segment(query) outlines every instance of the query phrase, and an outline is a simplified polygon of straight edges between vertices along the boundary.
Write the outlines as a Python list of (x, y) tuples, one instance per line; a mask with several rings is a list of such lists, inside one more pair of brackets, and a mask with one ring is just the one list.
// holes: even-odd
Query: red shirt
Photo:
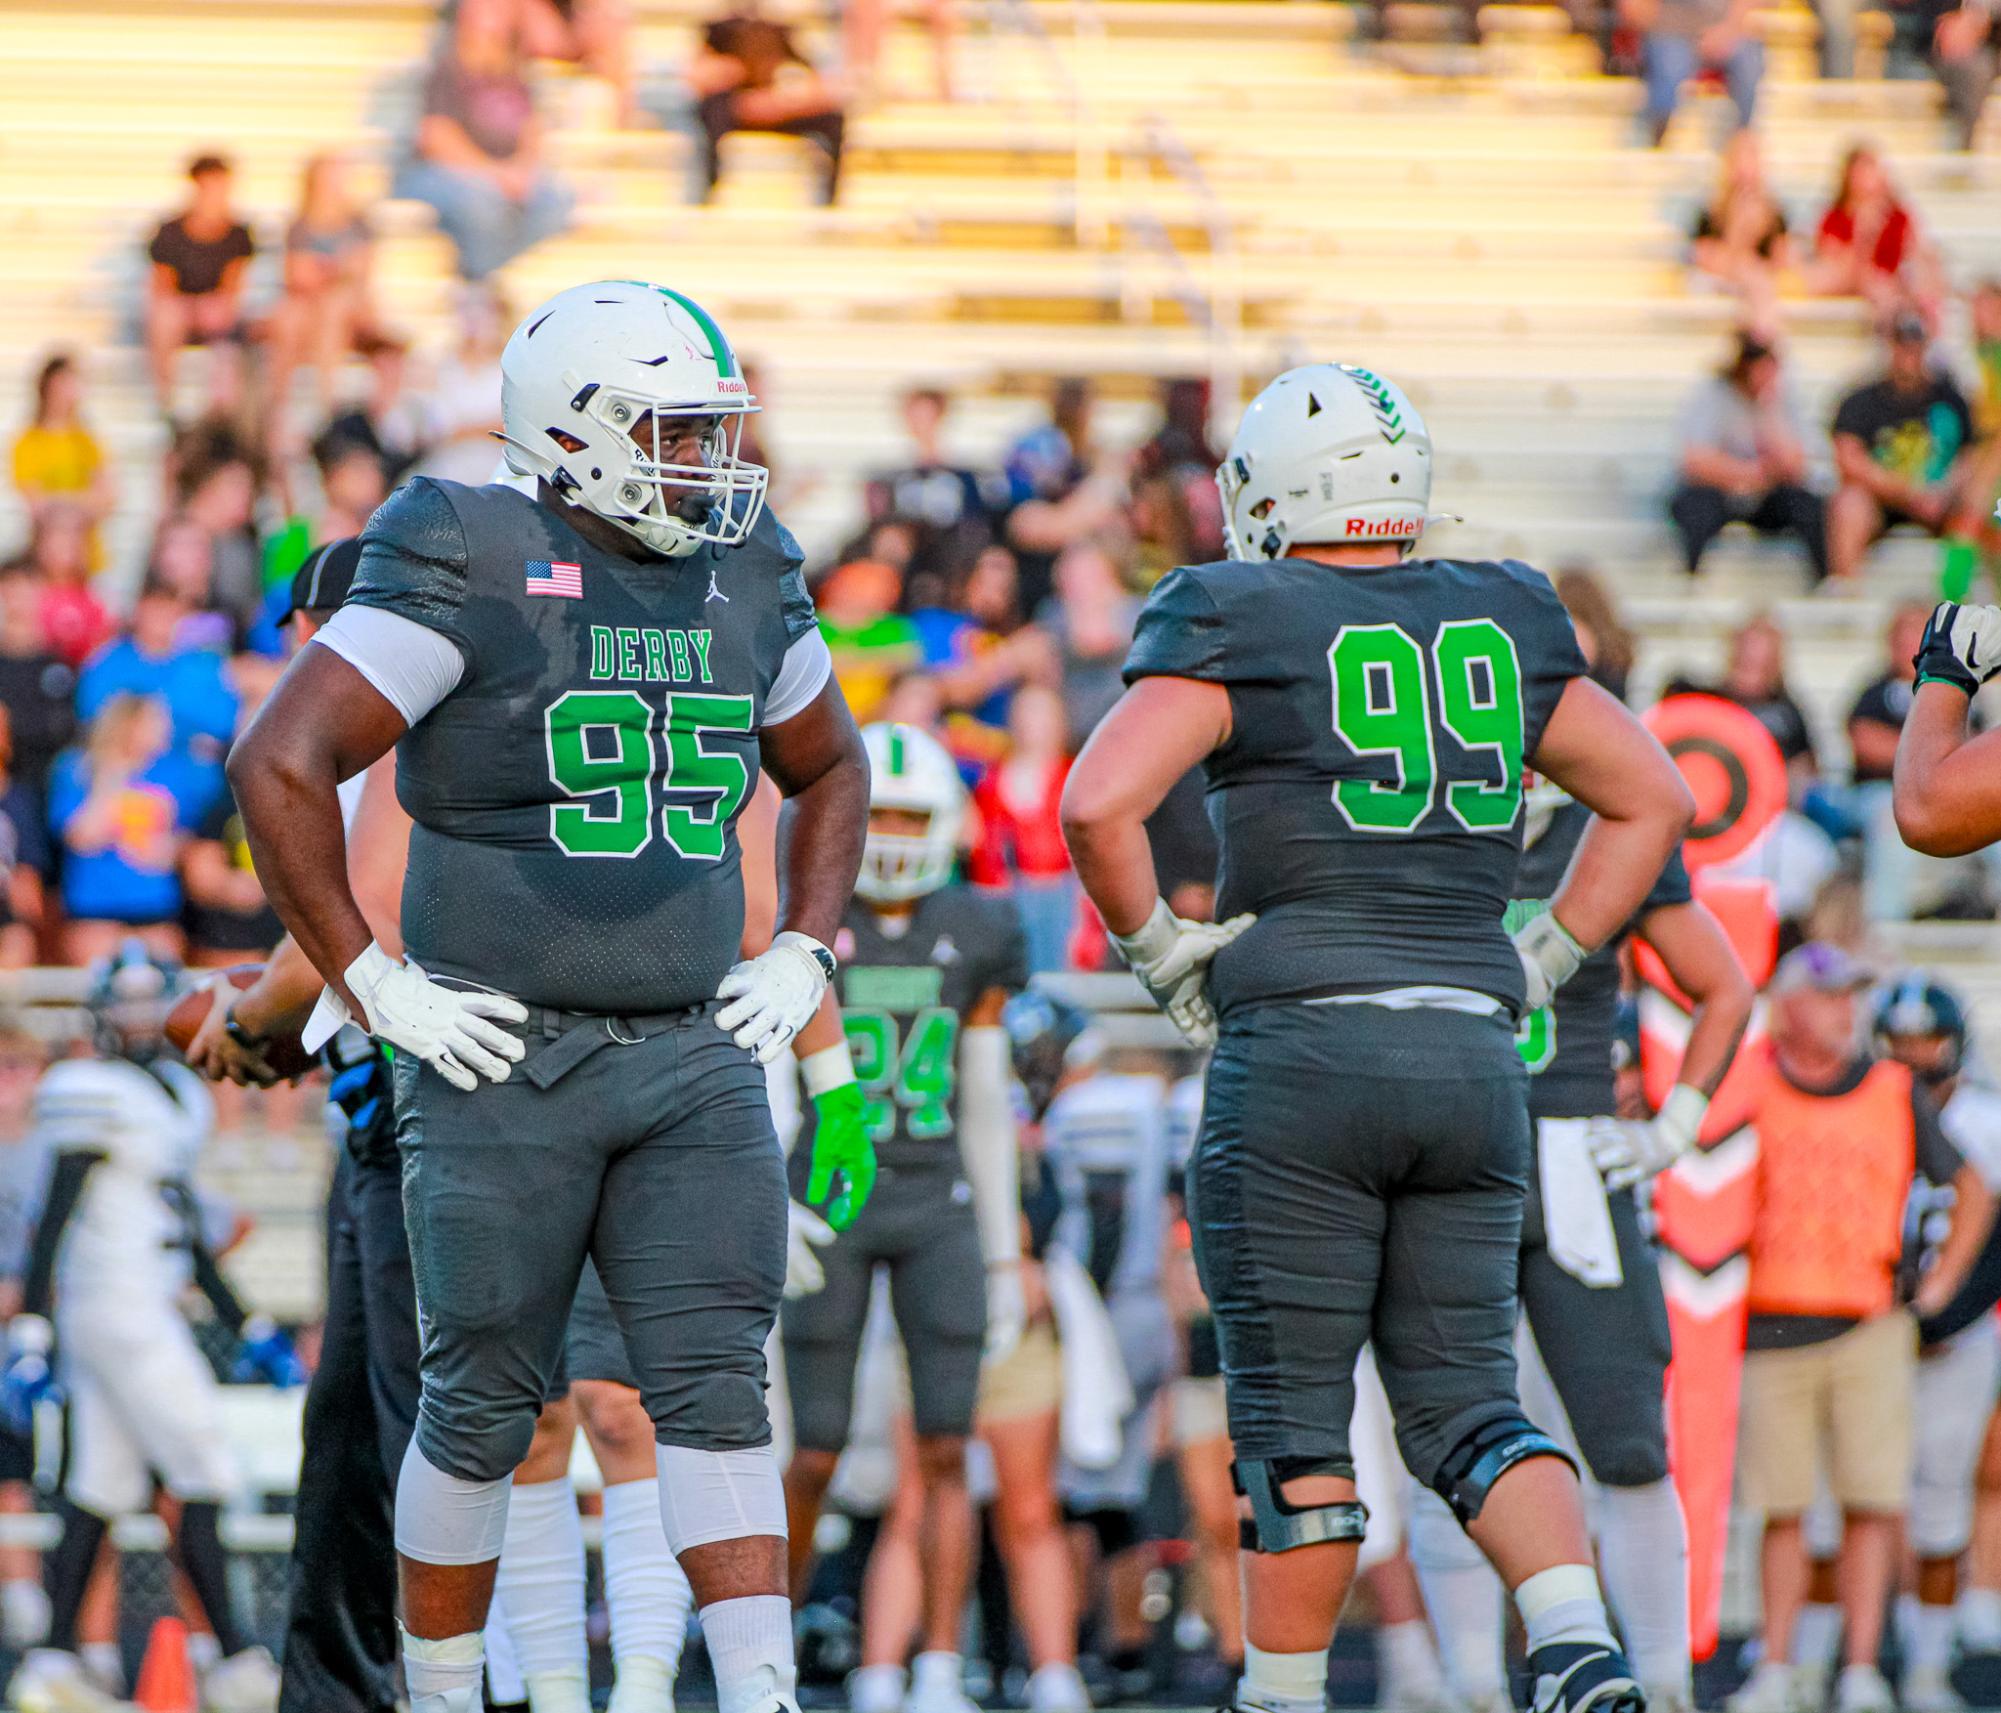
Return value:
[(994, 886), (1007, 884), (1012, 878), (1049, 879), (1068, 874), (1071, 865), (1061, 832), (1059, 805), (1070, 763), (1063, 759), (1048, 766), (1039, 795), (1031, 805), (1011, 805), (1000, 784), (1006, 763), (996, 764), (982, 776), (973, 794), (981, 819), (980, 839), (970, 855), (970, 877), (975, 884)]
[(41, 623), (50, 649), (74, 668), (113, 635), (113, 625), (107, 610), (85, 586), (58, 586), (44, 589), (40, 606)]
[[(1869, 265), (1876, 271), (1889, 275), (1898, 274), (1907, 259), (1913, 236), (1913, 223), (1901, 205), (1893, 204), (1877, 231), (1868, 257)], [(1837, 205), (1828, 209), (1819, 225), (1817, 239), (1819, 245), (1835, 244), (1851, 248), (1856, 242), (1855, 220), (1850, 212)]]

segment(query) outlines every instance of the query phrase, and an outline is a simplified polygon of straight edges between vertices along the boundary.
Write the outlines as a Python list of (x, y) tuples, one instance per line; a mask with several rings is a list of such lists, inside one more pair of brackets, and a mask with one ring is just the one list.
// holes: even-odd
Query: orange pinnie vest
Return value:
[(1869, 1318), (1893, 1307), (1905, 1207), (1916, 1168), (1916, 1140), (1911, 1103), (1911, 1073), (1899, 1064), (1875, 1064), (1852, 1090), (1840, 1095), (1809, 1094), (1773, 1070), (1758, 1112), (1757, 1208), (1750, 1244), (1749, 1311), (1753, 1313)]

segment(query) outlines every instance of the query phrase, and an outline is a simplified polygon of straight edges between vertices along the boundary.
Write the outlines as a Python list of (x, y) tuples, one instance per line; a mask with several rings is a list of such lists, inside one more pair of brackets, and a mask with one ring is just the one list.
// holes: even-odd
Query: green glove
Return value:
[[(864, 1127), (865, 1102), (859, 1083), (849, 1081), (811, 1096), (817, 1118), (813, 1142), (807, 1201), (812, 1205), (826, 1204), (824, 1211), (827, 1222), (836, 1232), (847, 1230), (864, 1209), (872, 1191), (877, 1171), (874, 1147)], [(829, 1203), (838, 1176), (841, 1188)]]

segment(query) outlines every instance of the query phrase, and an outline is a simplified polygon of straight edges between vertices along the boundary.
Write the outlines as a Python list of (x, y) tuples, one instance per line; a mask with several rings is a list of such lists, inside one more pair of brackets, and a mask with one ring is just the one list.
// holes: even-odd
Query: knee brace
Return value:
[(499, 1559), (504, 1538), (512, 1472), (487, 1480), (465, 1480), (440, 1469), (427, 1458), (414, 1435), (408, 1446), (396, 1486), (394, 1518), (395, 1547), (401, 1555), (419, 1562), (440, 1565), (474, 1565)]
[(783, 1485), (771, 1445), (716, 1451), (662, 1444), (656, 1446), (656, 1463), (663, 1524), (670, 1548), (677, 1557), (691, 1548), (724, 1540), (764, 1536), (787, 1538)]
[(1576, 1472), (1576, 1462), (1557, 1442), (1519, 1414), (1486, 1422), (1469, 1433), (1444, 1457), (1430, 1485), (1448, 1504), (1463, 1527), (1478, 1518), (1493, 1484), (1513, 1465), (1536, 1457), (1555, 1457)]
[(1252, 1519), (1239, 1523), (1240, 1549), (1274, 1554), (1312, 1545), (1338, 1541), (1361, 1541), (1367, 1530), (1368, 1510), (1358, 1499), (1306, 1506), (1291, 1505), (1280, 1490), (1286, 1481), (1309, 1475), (1331, 1475), (1353, 1480), (1353, 1463), (1343, 1460), (1311, 1458), (1239, 1459), (1233, 1463), (1233, 1481), (1237, 1492), (1251, 1503)]

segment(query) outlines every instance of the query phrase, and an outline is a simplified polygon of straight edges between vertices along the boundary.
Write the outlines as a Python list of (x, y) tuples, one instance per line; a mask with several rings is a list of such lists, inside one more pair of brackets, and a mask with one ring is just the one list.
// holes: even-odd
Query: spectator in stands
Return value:
[(86, 514), (66, 502), (43, 506), (28, 544), (27, 560), (41, 584), (40, 622), (52, 649), (73, 666), (78, 665), (114, 632), (112, 616), (93, 590), (90, 572), (90, 527)]
[(487, 481), (495, 465), (496, 444), (491, 436), (500, 428), (500, 357), (515, 320), (504, 296), (491, 285), (465, 290), (457, 310), (457, 337), (452, 348), (437, 365), (426, 394), (426, 448), (418, 466), (422, 474), (479, 485)]
[(1123, 692), (1122, 667), (1131, 642), (1140, 602), (1123, 584), (1115, 558), (1101, 546), (1083, 543), (1065, 550), (1055, 565), (1055, 592), (1036, 615), (1037, 626), (1050, 638), (1068, 721), (1068, 749), (1076, 751)]
[(996, 543), (984, 547), (941, 605), (915, 608), (910, 615), (920, 635), (924, 666), (936, 682), (942, 705), (967, 712), (991, 728), (1005, 726), (1012, 689), (1047, 657), (1041, 637), (1021, 629), (1016, 558), (1006, 547)]
[(1776, 299), (1779, 280), (1795, 259), (1785, 213), (1770, 188), (1765, 173), (1762, 147), (1756, 132), (1746, 127), (1735, 132), (1721, 150), (1719, 182), (1712, 197), (1699, 214), (1692, 233), (1691, 260), (1697, 271), (1736, 292), (1745, 303), (1747, 320), (1760, 333), (1769, 337), (1776, 333), (1778, 315)]
[(1160, 476), (1178, 483), (1186, 500), (1193, 539), (1192, 553), (1200, 561), (1220, 557), (1223, 545), (1221, 506), (1213, 479), (1220, 456), (1210, 435), (1211, 385), (1207, 379), (1185, 377), (1164, 381), (1161, 390), (1161, 424), (1134, 455), (1129, 475), (1134, 488)]
[(384, 502), (390, 489), (381, 456), (373, 449), (354, 440), (337, 439), (315, 443), (314, 456), (320, 479), (323, 505), (316, 532), (318, 540), (334, 540), (359, 535), (372, 514)]
[[(205, 967), (220, 967), (267, 955), (286, 932), (258, 882), (234, 797), (225, 783), (193, 826), (180, 856), (188, 963)], [(260, 660), (251, 668), (239, 667), (239, 679), (244, 691), (239, 725), (246, 724), (275, 680), (282, 663)]]
[(32, 418), (11, 447), (13, 484), (32, 520), (51, 503), (64, 503), (80, 508), (92, 522), (91, 569), (98, 569), (102, 561), (95, 531), (115, 507), (117, 492), (98, 442), (82, 415), (82, 374), (74, 355), (59, 351), (46, 359), (36, 375)]
[(1744, 707), (1772, 734), (1796, 786), (1810, 782), (1818, 772), (1810, 728), (1805, 714), (1787, 686), (1785, 672), (1786, 640), (1784, 631), (1770, 614), (1761, 613), (1748, 620), (1731, 636), (1722, 680), (1710, 685), (1679, 677), (1668, 684), (1666, 695), (1689, 691), (1715, 695)]
[(1898, 312), (1887, 331), (1885, 376), (1856, 389), (1840, 402), (1831, 426), (1840, 485), (1828, 509), (1829, 568), (1836, 577), (1857, 577), (1868, 548), (1892, 526), (1913, 524), (1931, 536), (1992, 544), (1995, 532), (1990, 520), (2001, 452), (1975, 446), (1971, 410), (1953, 379), (1929, 360), (1927, 327), (1916, 310)]
[(1918, 1174), (1956, 1192), (1950, 1228), (1913, 1304), (1927, 1314), (1950, 1300), (1986, 1237), (1994, 1203), (1983, 1181), (1945, 1137), (1932, 1098), (1902, 1065), (1872, 1062), (1860, 1053), (1856, 995), (1871, 982), (1868, 972), (1837, 947), (1815, 941), (1783, 959), (1769, 989), (1776, 1068), (1758, 1103), (1754, 1223), (1749, 1249), (1749, 1326), (1742, 1389), (1738, 1479), (1749, 1503), (1763, 1514), (1764, 1661), (1732, 1706), (1753, 1713), (1799, 1705), (1794, 1633), (1809, 1579), (1802, 1520), (1823, 1477), (1844, 1514), (1841, 1571), (1845, 1665), (1834, 1701), (1841, 1713), (1873, 1713), (1896, 1705), (1876, 1666), (1910, 1489), (1916, 1329), (1897, 1303), (1905, 1207)]
[(0, 703), (9, 711), (13, 779), (42, 795), (54, 758), (73, 741), (76, 729), (74, 668), (51, 647), (42, 619), (43, 589), (30, 564), (20, 562), (0, 568)]
[(191, 162), (187, 171), (194, 190), (186, 210), (161, 222), (147, 246), (151, 269), (144, 313), (145, 340), (160, 408), (171, 416), (178, 354), (189, 346), (210, 346), (216, 355), (211, 380), (214, 405), (228, 410), (239, 401), (242, 376), (243, 290), (248, 264), (256, 249), (252, 233), (233, 209), (233, 168), (223, 156), (203, 155)]
[(1821, 295), (1861, 297), (1886, 318), (1912, 302), (1933, 319), (1943, 299), (1943, 277), (1936, 250), (1896, 195), (1880, 155), (1868, 145), (1856, 145), (1844, 157), (1835, 196), (1817, 226), (1810, 282)]
[(177, 472), (178, 518), (198, 527), (209, 539), (211, 563), (210, 594), (207, 604), (230, 616), (240, 631), (254, 622), (263, 602), (263, 561), (255, 515), (259, 484), (258, 471), (245, 451), (233, 443), (221, 443), (184, 463)]
[(312, 364), (317, 378), (319, 412), (323, 415), (334, 407), (337, 365), (351, 352), (366, 348), (381, 337), (371, 293), (374, 240), (372, 228), (351, 188), (348, 163), (338, 154), (312, 156), (303, 170), (299, 207), (285, 237), (284, 294), (270, 322), (267, 382), (274, 419), (282, 419), (292, 375), (301, 362)]
[(189, 823), (206, 805), (172, 752), (172, 724), (165, 704), (153, 697), (122, 692), (106, 699), (90, 722), (82, 747), (59, 758), (50, 784), (50, 823), (63, 845), (62, 896), (67, 919), (61, 938), (62, 961), (82, 965), (110, 952), (127, 934), (137, 933), (160, 954), (178, 957), (181, 951), (179, 853)]
[(1752, 0), (1624, 0), (1621, 10), (1626, 25), (1643, 33), (1641, 64), (1646, 90), (1644, 113), (1649, 142), (1658, 148), (1665, 140), (1684, 84), (1704, 72), (1721, 75), (1733, 106), (1739, 130), (1752, 124), (1764, 67), (1763, 47), (1751, 28)]
[(1928, 66), (1942, 87), (1957, 149), (1972, 149), (1984, 104), (1995, 77), (1995, 24), (1991, 8), (1980, 0), (1889, 0), (1888, 9), (1894, 25), (1892, 52), (1893, 71)]
[(1873, 921), (1904, 921), (1912, 915), (1914, 879), (1928, 861), (1906, 848), (1893, 822), (1891, 783), (1897, 745), (1916, 688), (1914, 658), (1931, 606), (1906, 604), (1896, 609), (1887, 628), (1885, 658), (1878, 676), (1859, 693), (1847, 716), (1847, 733), (1851, 749), (1854, 814), (1863, 829), (1866, 855), (1862, 873), (1866, 916)]
[(1627, 698), (1629, 681), (1636, 657), (1636, 640), (1621, 616), (1608, 587), (1596, 573), (1584, 568), (1572, 568), (1559, 572), (1553, 580), (1554, 589), (1570, 616), (1592, 679), (1622, 702)]
[(40, 791), (14, 774), (12, 728), (8, 706), (0, 700), (0, 968), (22, 968), (36, 962), (44, 920), (44, 887), (54, 867), (46, 830), (45, 814)]
[(528, 248), (566, 229), (573, 203), (571, 192), (547, 171), (540, 126), (525, 70), (518, 0), (459, 0), (426, 78), (415, 148), (398, 173), (393, 194), (429, 203), (456, 250), (458, 271), (466, 280), (482, 280)]
[(609, 84), (615, 100), (614, 121), (620, 128), (633, 128), (641, 114), (636, 98), (631, 15), (621, 0), (524, 0), (523, 18), (528, 56), (574, 63)]
[(129, 633), (93, 656), (80, 674), (77, 692), (78, 714), (87, 722), (120, 696), (138, 696), (162, 706), (169, 714), (169, 749), (200, 800), (191, 802), (190, 815), (198, 816), (221, 783), (221, 763), (237, 727), (238, 699), (222, 656), (211, 649), (188, 644), (183, 630), (194, 609), (172, 587), (156, 579), (145, 583), (134, 606)]
[(852, 560), (830, 573), (814, 591), (820, 628), (832, 656), (835, 674), (858, 722), (873, 719), (895, 680), (922, 661), (922, 643), (916, 623), (898, 611), (903, 585), (896, 568), (880, 560)]
[(391, 487), (397, 486), (426, 449), (433, 430), (425, 402), (410, 385), (409, 348), (400, 340), (384, 336), (371, 340), (362, 355), (368, 367), (368, 386), (363, 398), (332, 416), (312, 443), (315, 458), (325, 457), (325, 449), (339, 441), (364, 445), (379, 456)]
[(697, 99), (701, 130), (699, 200), (708, 201), (720, 177), (720, 141), (738, 131), (774, 132), (808, 138), (823, 152), (819, 202), (832, 206), (838, 195), (846, 124), (841, 93), (798, 48), (788, 26), (759, 14), (748, 2), (711, 20), (703, 29), (702, 44), (688, 70), (688, 81)]
[(1011, 504), (1018, 505), (1030, 500), (1057, 501), (1072, 491), (1088, 476), (1095, 455), (1091, 420), (1095, 401), (1092, 383), (1084, 377), (1064, 377), (1057, 382), (1050, 400), (1048, 420), (1014, 439), (1004, 456), (1003, 471), (1009, 484)]
[(180, 646), (204, 648), (220, 654), (231, 651), (237, 636), (237, 620), (218, 605), (214, 590), (214, 546), (211, 536), (198, 524), (184, 517), (164, 521), (157, 532), (146, 568), (146, 580), (164, 585), (183, 601), (187, 613), (175, 635)]
[(1799, 417), (1775, 349), (1753, 333), (1740, 333), (1729, 365), (1700, 384), (1684, 406), (1680, 426), (1680, 482), (1668, 503), (1690, 576), (1696, 575), (1706, 549), (1730, 522), (1743, 522), (1763, 534), (1791, 534), (1806, 552), (1817, 582), (1828, 574), (1825, 500), (1806, 485), (1807, 463)]
[(909, 445), (908, 463), (870, 479), (864, 498), (871, 521), (899, 518), (912, 524), (916, 539), (904, 574), (914, 601), (931, 602), (965, 570), (994, 535), (997, 520), (1009, 501), (1005, 479), (955, 462), (944, 449), (943, 436), (951, 401), (941, 388), (920, 385), (905, 392), (900, 405)]
[(1045, 685), (1026, 685), (1011, 698), (1007, 755), (983, 775), (973, 794), (980, 819), (979, 838), (970, 859), (970, 878), (978, 885), (1011, 889), (1026, 933), (1031, 974), (1060, 970), (1066, 966), (1066, 944), (1076, 912), (1077, 890), (1058, 815), (1061, 791), (1069, 770), (1065, 708), (1060, 694)]
[(2001, 438), (2001, 277), (1983, 280), (1969, 295), (1970, 326), (1981, 391), (1974, 405), (1977, 431), (1983, 443)]

